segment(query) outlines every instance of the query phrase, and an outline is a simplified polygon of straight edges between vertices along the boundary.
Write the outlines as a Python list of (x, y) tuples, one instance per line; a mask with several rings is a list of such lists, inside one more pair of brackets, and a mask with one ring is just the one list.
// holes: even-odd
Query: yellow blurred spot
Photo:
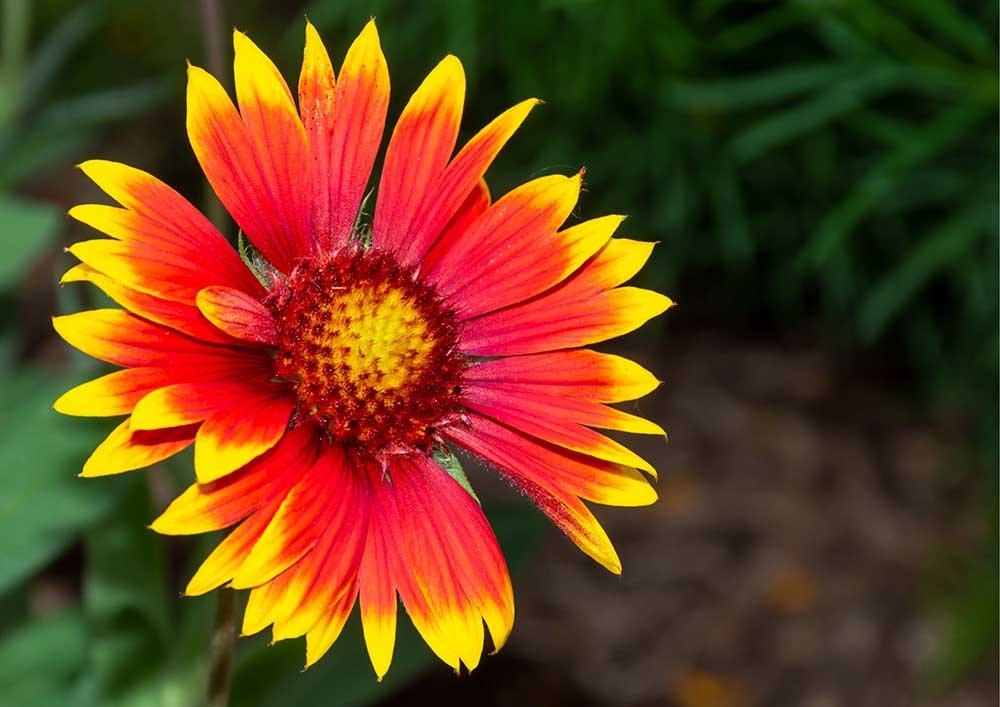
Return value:
[(744, 689), (736, 682), (727, 678), (696, 669), (692, 669), (681, 674), (675, 688), (675, 698), (680, 707), (737, 707), (746, 703), (746, 694)]

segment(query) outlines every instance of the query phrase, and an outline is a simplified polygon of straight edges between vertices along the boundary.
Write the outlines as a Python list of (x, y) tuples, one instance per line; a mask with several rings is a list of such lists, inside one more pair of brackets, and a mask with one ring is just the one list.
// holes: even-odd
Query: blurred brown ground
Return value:
[(669, 361), (643, 361), (670, 380), (637, 411), (665, 423), (671, 442), (644, 440), (639, 449), (661, 469), (660, 502), (646, 509), (597, 509), (625, 564), (623, 577), (610, 576), (554, 531), (546, 534), (543, 547), (515, 580), (517, 619), (512, 637), (499, 656), (487, 657), (471, 677), (454, 678), (447, 670), (433, 670), (383, 707), (421, 705), (544, 706), (811, 707), (892, 707), (923, 703), (935, 707), (991, 707), (999, 702), (995, 672), (942, 693), (922, 686), (919, 677), (942, 639), (943, 623), (921, 603), (930, 569), (986, 531), (972, 514), (960, 512), (973, 501), (949, 478), (948, 466), (960, 452), (945, 441), (956, 438), (948, 420), (925, 421), (871, 378), (839, 370), (826, 354), (809, 351), (781, 351), (716, 335), (696, 335), (670, 347)]

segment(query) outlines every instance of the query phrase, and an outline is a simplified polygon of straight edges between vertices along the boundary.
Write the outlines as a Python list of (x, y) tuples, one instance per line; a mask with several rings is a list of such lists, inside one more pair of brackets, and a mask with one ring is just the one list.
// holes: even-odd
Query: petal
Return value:
[(127, 418), (98, 446), (85, 463), (80, 475), (84, 477), (93, 477), (111, 475), (146, 467), (163, 460), (185, 449), (194, 441), (196, 430), (195, 425), (154, 431), (133, 430)]
[(465, 94), (465, 73), (457, 57), (449, 55), (436, 66), (409, 100), (401, 115), (388, 145), (378, 192), (378, 199), (373, 228), (373, 245), (395, 251), (407, 239), (415, 212), (442, 174), (453, 152), (459, 129)]
[(243, 563), (261, 537), (279, 508), (280, 502), (273, 502), (257, 511), (230, 533), (210, 554), (201, 565), (184, 590), (186, 596), (196, 596), (204, 594), (229, 582)]
[[(155, 297), (193, 306), (197, 292), (205, 287), (219, 284), (218, 278), (193, 265), (190, 254), (159, 242), (150, 244), (137, 240), (119, 240), (97, 239), (75, 243), (66, 250), (89, 266), (127, 287)], [(140, 218), (118, 208), (123, 220), (136, 220)], [(264, 294), (258, 282), (257, 289), (246, 290)]]
[(643, 470), (655, 476), (656, 472), (650, 464), (628, 448), (603, 435), (559, 414), (547, 414), (537, 406), (533, 409), (523, 407), (518, 399), (511, 396), (506, 391), (470, 386), (463, 392), (463, 405), (504, 425), (552, 444), (599, 459)]
[[(326, 505), (320, 540), (308, 554), (265, 586), (280, 586), (280, 590), (256, 607), (258, 616), (254, 620), (249, 604), (243, 633), (249, 633), (273, 622), (273, 637), (275, 641), (303, 635), (317, 625), (328, 611), (355, 583), (368, 530), (368, 514), (367, 481), (347, 460), (342, 449), (331, 445), (317, 463), (326, 467), (325, 474), (326, 485), (319, 495)], [(253, 593), (257, 593), (264, 587), (256, 587)]]
[(213, 348), (176, 332), (148, 322), (122, 310), (116, 309), (100, 309), (53, 317), (53, 325), (58, 334), (72, 346), (93, 357), (116, 365), (133, 367), (166, 365), (173, 356), (193, 356), (210, 353)]
[(202, 482), (212, 481), (232, 472), (273, 447), (287, 431), (288, 422), (295, 405), (294, 397), (275, 385), (274, 390), (262, 392), (253, 397), (249, 397), (233, 407), (213, 414), (207, 418), (198, 430), (194, 454), (195, 476)]
[(572, 398), (600, 402), (616, 402), (640, 398), (658, 387), (659, 382), (653, 374), (635, 362), (620, 356), (588, 350), (572, 350), (494, 359), (468, 367), (463, 374), (467, 384), (484, 385), (538, 393), (555, 398)]
[(542, 418), (576, 422), (587, 426), (633, 433), (661, 435), (665, 437), (667, 433), (657, 424), (644, 418), (589, 400), (565, 396), (553, 391), (551, 387), (487, 381), (467, 383), (463, 389), (467, 397), (474, 399), (485, 399), (487, 405), (498, 399), (503, 406), (513, 408), (529, 418)]
[(68, 415), (98, 417), (122, 415), (130, 413), (136, 403), (153, 390), (168, 383), (169, 379), (163, 368), (130, 368), (116, 371), (75, 387), (62, 395), (52, 406), (56, 411)]
[(621, 565), (616, 552), (602, 527), (577, 496), (578, 490), (601, 498), (602, 502), (625, 502), (630, 505), (653, 501), (656, 495), (638, 472), (595, 460), (590, 465), (579, 455), (559, 453), (534, 442), (498, 424), (474, 414), (470, 416), (471, 429), (457, 426), (448, 429), (447, 435), (452, 441), (484, 459), (493, 466), (516, 487), (531, 498), (546, 515), (584, 552), (615, 574), (621, 574)]
[(333, 67), (326, 49), (315, 27), (307, 20), (306, 24), (304, 53), (298, 88), (300, 112), (307, 137), (312, 161), (311, 198), (314, 233), (329, 233), (331, 225), (328, 181), (331, 168), (330, 163), (335, 101), (335, 76)]
[(239, 109), (266, 191), (266, 196), (276, 220), (271, 226), (277, 228), (264, 236), (270, 238), (269, 248), (277, 252), (278, 259), (270, 261), (279, 267), (288, 266), (314, 251), (311, 211), (311, 158), (305, 132), (289, 89), (281, 75), (269, 58), (242, 32), (234, 31), (234, 80)]
[(470, 417), (474, 435), (484, 444), (489, 444), (494, 451), (482, 455), (489, 461), (502, 467), (501, 471), (513, 465), (518, 465), (518, 473), (544, 486), (605, 505), (631, 507), (648, 505), (656, 501), (657, 494), (645, 477), (630, 466), (609, 462), (559, 447), (525, 433), (521, 430), (473, 413)]
[(171, 300), (166, 300), (128, 287), (85, 264), (82, 263), (70, 269), (61, 279), (59, 283), (78, 282), (91, 282), (118, 304), (141, 317), (170, 328), (197, 339), (213, 343), (230, 344), (236, 343), (233, 339), (209, 324), (196, 308), (191, 305)]
[(313, 548), (321, 537), (323, 526), (318, 522), (328, 509), (322, 492), (327, 487), (327, 468), (324, 464), (313, 463), (289, 492), (266, 529), (232, 579), (232, 586), (238, 589), (254, 587), (264, 584), (294, 564)]
[(328, 199), (330, 216), (330, 232), (317, 234), (326, 250), (346, 243), (352, 232), (382, 137), (389, 98), (389, 73), (374, 21), (370, 21), (347, 52), (335, 90), (334, 107), (337, 118), (333, 121), (329, 147)]
[(395, 498), (398, 522), (393, 531), (396, 542), (390, 549), (396, 556), (395, 574), (401, 598), (418, 631), (436, 654), (457, 671), (463, 663), (470, 671), (477, 666), (482, 652), (484, 636), (483, 623), (485, 618), (497, 649), (507, 640), (513, 621), (513, 598), (507, 567), (493, 533), (476, 501), (451, 477), (425, 457), (415, 456), (395, 463), (390, 470), (391, 483), (387, 484)]
[[(554, 234), (544, 233), (534, 238), (524, 232), (498, 246), (504, 252), (495, 264), (489, 260), (479, 277), (469, 280), (455, 297), (459, 304), (457, 308), (461, 319), (467, 319), (526, 300), (563, 281), (606, 244), (623, 220), (624, 216), (607, 216), (587, 221)], [(463, 238), (471, 239), (476, 231), (471, 230)]]
[[(544, 261), (545, 253), (557, 230), (575, 206), (581, 185), (580, 174), (573, 177), (556, 175), (539, 178), (512, 191), (496, 202), (458, 238), (451, 241), (439, 240), (428, 255), (429, 264), (421, 267), (428, 281), (434, 282), (462, 319), (525, 299), (525, 292), (537, 293), (538, 272), (544, 280), (551, 278), (544, 270), (552, 265)], [(477, 267), (469, 267), (469, 262), (475, 262)]]
[[(279, 173), (288, 175), (298, 187), (303, 188), (304, 177), (291, 174), (292, 161), (299, 158), (298, 152), (305, 140), (304, 129), (288, 129), (291, 118), (285, 115), (273, 128), (281, 133), (274, 145), (266, 145), (262, 134), (249, 130), (224, 89), (215, 78), (199, 67), (189, 65), (187, 93), (187, 131), (195, 155), (214, 191), (237, 223), (266, 259), (281, 271), (289, 272), (293, 264), (299, 217), (294, 212), (301, 205), (298, 200), (286, 205), (278, 203), (278, 195), (285, 192), (269, 182)], [(272, 99), (284, 89), (273, 90), (276, 79), (271, 73), (257, 77), (269, 87), (261, 90)], [(238, 66), (244, 87), (251, 79), (246, 76), (248, 57), (243, 51)], [(259, 151), (286, 148), (284, 157)], [(258, 115), (255, 130), (262, 130)], [(271, 105), (276, 111), (280, 110), (280, 96), (277, 106)]]
[(373, 520), (369, 524), (368, 536), (359, 571), (359, 593), (360, 613), (364, 638), (371, 663), (379, 681), (388, 671), (393, 656), (397, 621), (397, 595), (389, 557), (388, 525), (396, 510), (390, 500), (384, 500), (372, 510)]
[(301, 427), (286, 434), (279, 444), (238, 471), (214, 482), (193, 484), (171, 503), (165, 511), (152, 523), (151, 528), (158, 533), (170, 535), (184, 535), (215, 531), (232, 525), (271, 503), (283, 500), (291, 486), (298, 481), (316, 458), (317, 451), (315, 434), (309, 427)]
[(250, 293), (259, 293), (263, 289), (219, 231), (189, 202), (175, 191), (148, 173), (119, 163), (101, 160), (91, 160), (80, 165), (81, 170), (125, 209), (99, 205), (81, 205), (70, 210), (71, 216), (113, 237), (182, 255), (179, 259), (190, 270), (200, 274), (201, 286), (218, 284), (238, 288)]
[(418, 208), (411, 225), (411, 234), (406, 244), (397, 250), (397, 258), (403, 266), (418, 264), (454, 217), (462, 205), (480, 182), (495, 157), (527, 116), (533, 107), (540, 102), (536, 99), (528, 99), (509, 109), (495, 119), (470, 140), (454, 158)]
[(356, 580), (341, 596), (335, 603), (328, 607), (325, 613), (317, 624), (306, 635), (307, 648), (306, 655), (306, 669), (316, 663), (332, 646), (340, 635), (358, 597), (358, 584)]
[(277, 343), (278, 335), (277, 326), (270, 311), (257, 299), (235, 289), (223, 287), (209, 287), (200, 291), (196, 297), (197, 306), (206, 319), (221, 331), (234, 338), (272, 346)]
[(628, 333), (667, 310), (673, 303), (669, 298), (653, 291), (630, 287), (622, 287), (579, 298), (565, 298), (555, 295), (538, 299), (526, 304), (516, 306), (467, 322), (463, 331), (462, 347), (468, 353), (481, 356), (505, 356), (535, 353), (582, 346), (604, 341)]
[[(470, 227), (489, 207), (491, 203), (491, 197), (488, 186), (485, 180), (481, 179), (473, 189), (440, 235), (440, 240), (447, 242), (452, 242), (463, 237)], [(429, 259), (429, 253), (421, 262), (421, 267), (425, 269), (431, 267), (433, 263)]]
[(131, 428), (149, 430), (180, 426), (202, 421), (216, 414), (244, 404), (249, 399), (267, 399), (274, 385), (265, 378), (255, 380), (206, 381), (172, 384), (153, 391), (139, 401), (132, 413)]

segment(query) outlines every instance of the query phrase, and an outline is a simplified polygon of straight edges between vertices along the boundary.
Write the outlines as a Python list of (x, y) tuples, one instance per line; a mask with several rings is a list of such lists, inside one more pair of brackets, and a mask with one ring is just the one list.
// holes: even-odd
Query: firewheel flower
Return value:
[(486, 629), (498, 649), (511, 631), (514, 613), (511, 583), (500, 547), (451, 450), (463, 450), (487, 464), (532, 500), (587, 554), (614, 573), (622, 568), (610, 541), (584, 502), (634, 507), (654, 502), (651, 465), (594, 428), (663, 435), (658, 425), (606, 404), (642, 397), (658, 385), (655, 377), (632, 360), (581, 348), (631, 331), (671, 306), (667, 297), (623, 284), (646, 262), (653, 244), (611, 236), (624, 218), (610, 215), (563, 228), (579, 197), (582, 174), (539, 177), (492, 201), (482, 175), (538, 101), (527, 100), (505, 111), (455, 152), (466, 82), (460, 61), (449, 55), (434, 68), (408, 101), (389, 140), (370, 222), (364, 197), (381, 139), (389, 97), (389, 76), (374, 23), (369, 23), (351, 46), (337, 77), (317, 31), (308, 24), (296, 99), (273, 64), (244, 33), (234, 33), (236, 106), (216, 79), (195, 65), (187, 73), (187, 130), (195, 155), (216, 194), (240, 228), (240, 253), (183, 197), (147, 173), (112, 161), (87, 161), (80, 168), (120, 206), (89, 204), (72, 208), (71, 216), (111, 237), (79, 242), (68, 249), (79, 261), (62, 280), (91, 282), (121, 306), (55, 317), (53, 326), (71, 346), (121, 369), (64, 393), (54, 406), (65, 415), (128, 416), (84, 462), (83, 477), (115, 474), (155, 464), (193, 444), (195, 480), (151, 526), (163, 534), (196, 534), (234, 527), (198, 568), (185, 593), (195, 595), (223, 586), (250, 590), (242, 628), (247, 635), (271, 626), (274, 640), (305, 636), (308, 666), (330, 649), (356, 602), (376, 676), (385, 675), (392, 657), (399, 599), (430, 649), (455, 670), (478, 666)]

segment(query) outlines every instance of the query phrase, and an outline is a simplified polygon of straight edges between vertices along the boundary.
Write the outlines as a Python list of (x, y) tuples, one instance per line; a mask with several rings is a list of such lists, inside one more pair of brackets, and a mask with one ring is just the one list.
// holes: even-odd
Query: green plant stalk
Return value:
[(211, 707), (228, 707), (231, 684), (233, 656), (236, 639), (236, 626), (237, 620), (236, 591), (228, 588), (220, 588), (217, 592), (217, 605), (211, 640), (209, 671), (207, 694), (207, 704)]

